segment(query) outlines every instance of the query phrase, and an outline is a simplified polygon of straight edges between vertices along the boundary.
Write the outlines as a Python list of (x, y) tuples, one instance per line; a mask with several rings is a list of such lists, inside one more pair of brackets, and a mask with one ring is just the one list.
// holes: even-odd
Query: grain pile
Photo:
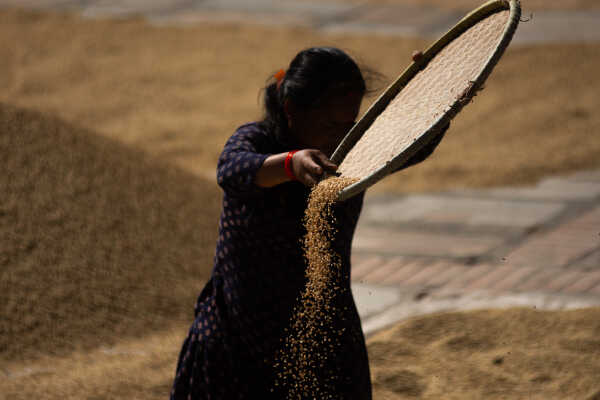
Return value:
[(285, 387), (288, 399), (309, 398), (327, 399), (336, 397), (333, 391), (337, 377), (335, 372), (327, 367), (328, 362), (339, 348), (339, 337), (344, 331), (335, 332), (331, 330), (333, 316), (339, 312), (333, 303), (333, 298), (345, 289), (340, 283), (342, 278), (340, 256), (332, 248), (331, 244), (335, 237), (336, 231), (334, 227), (335, 221), (333, 205), (340, 190), (357, 181), (353, 178), (337, 178), (333, 177), (322, 181), (313, 188), (305, 214), (304, 223), (307, 231), (303, 244), (308, 267), (306, 288), (295, 311), (291, 326), (285, 339), (283, 349), (280, 353), (276, 365), (279, 370), (276, 384)]
[(214, 227), (220, 208), (220, 196), (216, 186), (131, 148), (48, 114), (0, 103), (0, 253), (0, 372), (11, 362), (27, 362), (45, 355), (63, 356), (72, 352), (87, 351), (168, 327), (181, 321), (188, 323), (190, 308), (197, 296), (197, 290), (210, 275), (216, 235)]
[[(182, 27), (154, 26), (140, 19), (93, 19), (63, 14), (21, 11), (2, 8), (0, 12), (0, 89), (0, 101), (45, 111), (136, 147), (214, 181), (214, 167), (224, 143), (240, 122), (257, 118), (257, 87), (264, 85), (264, 74), (276, 65), (284, 65), (307, 43), (321, 43), (347, 49), (391, 79), (399, 73), (398, 67), (408, 64), (412, 50), (429, 47), (431, 40), (372, 35), (328, 35), (323, 32), (284, 27), (268, 28), (243, 24), (202, 24)], [(590, 42), (510, 47), (486, 84), (486, 93), (452, 122), (452, 140), (445, 141), (427, 162), (392, 175), (372, 187), (371, 191), (407, 193), (534, 183), (547, 176), (600, 167), (600, 141), (597, 134), (600, 128), (600, 98), (597, 94), (600, 83), (600, 43)], [(534, 3), (549, 8), (600, 3), (596, 0), (529, 0), (522, 5), (527, 16)], [(368, 0), (372, 1), (425, 2), (450, 7), (463, 2), (480, 5), (481, 0)], [(251, 66), (247, 62), (249, 47), (256, 55)], [(200, 52), (197, 39), (204, 38)], [(371, 101), (364, 101), (365, 110)], [(12, 1), (23, 5), (33, 3)]]

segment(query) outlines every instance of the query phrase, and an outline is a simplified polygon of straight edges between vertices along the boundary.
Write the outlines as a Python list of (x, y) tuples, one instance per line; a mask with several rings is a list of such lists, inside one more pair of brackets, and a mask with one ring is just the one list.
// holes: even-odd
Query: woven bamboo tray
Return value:
[(422, 58), (411, 64), (373, 104), (342, 141), (331, 157), (332, 161), (339, 165), (337, 172), (344, 177), (359, 178), (358, 182), (343, 189), (338, 196), (338, 200), (345, 200), (363, 191), (400, 167), (440, 132), (443, 127), (467, 104), (482, 86), (510, 42), (519, 22), (521, 13), (519, 0), (493, 0), (483, 5), (469, 14), (424, 52)]

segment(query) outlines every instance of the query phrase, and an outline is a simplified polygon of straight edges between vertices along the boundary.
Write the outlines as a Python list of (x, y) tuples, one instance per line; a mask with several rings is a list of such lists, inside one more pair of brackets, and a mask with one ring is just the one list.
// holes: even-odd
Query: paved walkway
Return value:
[[(515, 305), (554, 309), (600, 305), (600, 170), (548, 179), (533, 187), (459, 191), (424, 195), (368, 197), (354, 242), (353, 288), (365, 330), (369, 334), (410, 315), (446, 310), (510, 306)], [(361, 5), (283, 0), (0, 0), (0, 6), (16, 6), (40, 9), (74, 10), (88, 17), (115, 17), (143, 15), (156, 24), (184, 24), (218, 20), (301, 25), (329, 32), (360, 32), (435, 37), (448, 29), (466, 13), (421, 6)], [(600, 10), (582, 12), (537, 12), (531, 21), (520, 25), (512, 45), (554, 41), (600, 41)]]
[[(450, 10), (418, 5), (392, 5), (352, 4), (297, 0), (95, 0), (0, 0), (0, 6), (14, 6), (39, 9), (74, 10), (88, 17), (117, 17), (141, 15), (158, 24), (190, 24), (216, 20), (227, 21), (240, 21), (267, 24), (300, 25), (328, 32), (357, 32), (415, 36), (435, 38), (449, 29), (470, 10)], [(519, 44), (560, 41), (600, 41), (600, 8), (595, 10), (579, 11), (537, 11), (529, 22), (521, 23), (513, 41), (513, 45)], [(523, 20), (529, 19), (530, 13), (525, 4), (523, 10)]]
[(547, 179), (532, 187), (479, 190), (466, 190), (424, 195), (368, 197), (354, 241), (353, 279), (355, 293), (366, 332), (369, 333), (398, 320), (417, 313), (447, 310), (518, 305), (553, 309), (600, 305), (600, 170)]

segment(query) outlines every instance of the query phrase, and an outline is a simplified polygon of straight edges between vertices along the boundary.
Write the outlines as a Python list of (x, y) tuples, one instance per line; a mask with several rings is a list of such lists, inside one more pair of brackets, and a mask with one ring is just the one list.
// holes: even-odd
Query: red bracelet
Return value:
[(291, 167), (291, 163), (293, 155), (299, 150), (294, 150), (289, 152), (288, 153), (285, 159), (284, 166), (285, 171), (287, 176), (292, 180), (297, 180), (297, 179)]

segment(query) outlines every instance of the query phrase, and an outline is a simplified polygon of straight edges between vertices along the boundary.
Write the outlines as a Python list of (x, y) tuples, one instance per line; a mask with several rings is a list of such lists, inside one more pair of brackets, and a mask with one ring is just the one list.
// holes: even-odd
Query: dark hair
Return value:
[(301, 51), (291, 62), (280, 84), (273, 82), (264, 89), (264, 101), (265, 115), (262, 123), (270, 134), (274, 135), (276, 139), (282, 143), (287, 143), (287, 120), (284, 110), (284, 102), (289, 99), (295, 106), (306, 109), (318, 106), (319, 102), (325, 93), (331, 89), (336, 89), (366, 93), (366, 83), (360, 69), (353, 59), (340, 49), (329, 47), (313, 47)]

